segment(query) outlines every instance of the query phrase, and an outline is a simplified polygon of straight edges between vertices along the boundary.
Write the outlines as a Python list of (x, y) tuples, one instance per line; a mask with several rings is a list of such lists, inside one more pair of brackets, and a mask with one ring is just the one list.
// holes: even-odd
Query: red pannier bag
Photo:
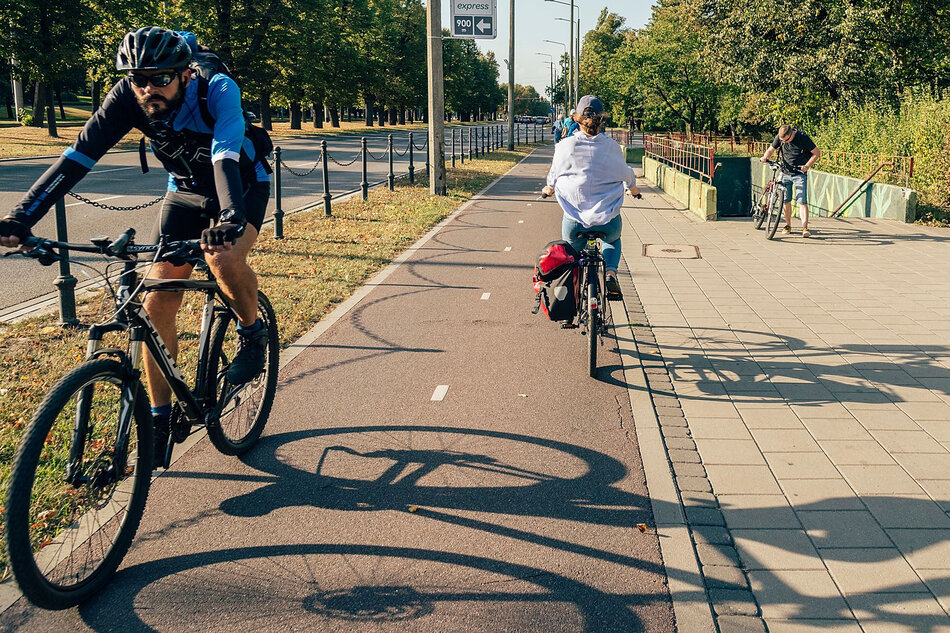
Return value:
[(557, 240), (547, 244), (538, 256), (533, 281), (537, 304), (533, 313), (537, 313), (539, 309), (552, 321), (572, 321), (576, 315), (579, 278), (579, 254), (567, 241)]

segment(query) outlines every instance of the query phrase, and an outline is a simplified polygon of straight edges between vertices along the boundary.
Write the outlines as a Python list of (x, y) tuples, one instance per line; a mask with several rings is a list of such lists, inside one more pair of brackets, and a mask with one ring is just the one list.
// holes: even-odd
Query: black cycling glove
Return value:
[(21, 243), (27, 238), (32, 236), (30, 229), (26, 224), (13, 217), (7, 217), (0, 220), (0, 237), (9, 237), (13, 236), (18, 238)]
[(202, 245), (207, 246), (223, 246), (228, 243), (233, 244), (244, 232), (246, 226), (246, 222), (242, 215), (231, 209), (228, 209), (221, 212), (219, 219), (219, 224), (206, 229), (202, 232), (201, 241)]

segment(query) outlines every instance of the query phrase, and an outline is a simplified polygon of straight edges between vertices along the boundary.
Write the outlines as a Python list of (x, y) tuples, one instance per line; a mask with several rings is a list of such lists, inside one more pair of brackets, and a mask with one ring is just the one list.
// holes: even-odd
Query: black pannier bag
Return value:
[(576, 315), (579, 277), (579, 254), (567, 241), (557, 240), (546, 245), (538, 257), (533, 280), (537, 303), (533, 312), (537, 313), (539, 309), (552, 321), (572, 321)]

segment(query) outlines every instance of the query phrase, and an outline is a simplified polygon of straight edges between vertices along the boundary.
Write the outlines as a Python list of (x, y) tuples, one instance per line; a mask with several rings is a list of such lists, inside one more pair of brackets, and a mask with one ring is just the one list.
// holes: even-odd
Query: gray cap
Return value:
[(598, 97), (591, 95), (585, 95), (578, 101), (577, 108), (578, 111), (583, 114), (589, 107), (593, 112), (595, 114), (602, 114), (605, 110), (604, 104)]

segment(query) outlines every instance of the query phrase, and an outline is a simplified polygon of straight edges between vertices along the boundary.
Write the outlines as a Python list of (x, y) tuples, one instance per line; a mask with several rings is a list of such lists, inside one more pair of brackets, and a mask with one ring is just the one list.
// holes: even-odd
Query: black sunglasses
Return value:
[(151, 83), (154, 87), (161, 88), (165, 87), (171, 84), (180, 73), (173, 71), (154, 74), (149, 76), (133, 73), (129, 73), (129, 77), (132, 83), (136, 86), (144, 89)]

